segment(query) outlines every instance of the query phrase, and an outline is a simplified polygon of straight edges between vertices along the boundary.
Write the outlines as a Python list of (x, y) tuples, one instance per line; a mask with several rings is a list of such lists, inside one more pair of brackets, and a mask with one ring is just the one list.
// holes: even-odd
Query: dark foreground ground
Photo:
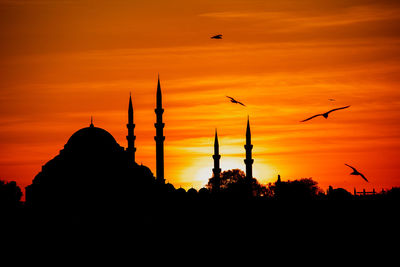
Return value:
[(326, 259), (358, 253), (362, 260), (371, 257), (382, 251), (382, 259), (386, 259), (393, 255), (399, 255), (399, 207), (397, 202), (387, 201), (350, 200), (346, 201), (297, 201), (284, 202), (268, 200), (225, 200), (191, 201), (182, 202), (163, 202), (144, 207), (140, 205), (128, 208), (118, 208), (114, 207), (76, 210), (40, 210), (24, 207), (3, 212), (2, 225), (2, 243), (7, 249), (26, 255), (31, 253), (40, 259), (45, 260), (53, 257), (61, 261), (74, 259), (80, 255), (96, 261), (106, 258), (134, 260), (143, 257), (149, 262), (162, 259), (166, 261), (176, 260), (187, 256), (190, 260), (216, 258), (229, 260), (244, 257), (250, 260), (265, 262), (272, 260), (296, 260), (293, 253), (310, 261), (318, 255), (326, 255)]

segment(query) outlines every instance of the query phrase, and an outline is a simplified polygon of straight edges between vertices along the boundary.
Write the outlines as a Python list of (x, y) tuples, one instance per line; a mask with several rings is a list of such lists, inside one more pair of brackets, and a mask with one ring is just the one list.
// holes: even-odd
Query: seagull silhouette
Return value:
[(331, 113), (331, 112), (339, 110), (348, 108), (349, 107), (350, 107), (350, 105), (348, 106), (338, 108), (334, 109), (333, 109), (325, 113), (318, 114), (313, 116), (299, 122), (304, 122), (312, 119), (319, 116), (323, 116), (326, 120), (328, 117), (329, 113)]
[(359, 172), (353, 167), (347, 164), (344, 164), (347, 166), (351, 168), (352, 170), (353, 168), (353, 172), (349, 174), (352, 175), (360, 175), (367, 183), (368, 181), (363, 174)]
[(246, 105), (238, 101), (231, 97), (227, 96), (225, 97), (229, 98), (232, 103), (239, 104), (244, 106)]
[(217, 34), (219, 35), (212, 36), (211, 39), (222, 39), (222, 34)]

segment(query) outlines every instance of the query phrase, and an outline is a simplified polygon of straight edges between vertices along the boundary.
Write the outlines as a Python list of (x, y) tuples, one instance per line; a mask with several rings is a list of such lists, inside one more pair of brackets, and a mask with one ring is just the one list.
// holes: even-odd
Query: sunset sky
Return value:
[[(212, 0), (126, 1), (0, 0), (0, 180), (15, 180), (22, 189), (28, 185), (46, 162), (57, 155), (73, 132), (90, 125), (90, 116), (94, 117), (94, 125), (110, 132), (121, 146), (126, 147), (128, 99), (130, 91), (133, 97), (137, 163), (149, 166), (155, 174), (155, 109), (157, 78), (160, 74), (163, 98), (165, 129), (165, 178), (177, 187), (201, 189), (212, 175), (214, 130), (218, 128), (222, 170), (237, 168), (244, 170), (246, 119), (250, 117), (254, 158), (253, 175), (263, 184), (275, 181), (279, 173), (284, 181), (312, 177), (322, 189), (342, 187), (352, 192), (354, 187), (358, 190), (387, 189), (400, 185), (400, 1), (334, 0), (279, 0)], [(331, 114), (327, 120), (321, 117), (302, 123), (298, 122), (317, 113), (347, 105), (352, 107)], [(344, 163), (354, 166), (368, 178), (369, 183), (356, 176), (348, 175), (352, 171)], [(247, 107), (231, 104), (225, 95), (232, 96), (245, 103)], [(214, 34), (223, 34), (223, 40), (209, 39)]]

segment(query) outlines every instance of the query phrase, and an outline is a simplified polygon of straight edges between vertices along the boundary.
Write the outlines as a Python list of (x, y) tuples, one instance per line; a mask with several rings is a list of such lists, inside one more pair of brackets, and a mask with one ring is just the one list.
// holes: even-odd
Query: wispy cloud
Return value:
[(242, 18), (247, 19), (265, 19), (274, 17), (278, 18), (277, 17), (283, 13), (279, 12), (253, 12), (233, 11), (225, 11), (223, 12), (212, 12), (199, 14), (200, 17), (206, 17), (218, 19), (238, 19)]
[(199, 14), (200, 17), (212, 18), (222, 20), (257, 20), (271, 23), (267, 25), (273, 26), (268, 29), (273, 31), (284, 27), (288, 30), (303, 28), (309, 28), (335, 26), (341, 26), (365, 22), (389, 20), (396, 19), (400, 19), (400, 7), (391, 7), (375, 5), (360, 5), (347, 8), (337, 9), (336, 12), (325, 12), (308, 13), (296, 11), (234, 11), (212, 12)]
[(66, 0), (0, 0), (0, 5), (16, 5), (20, 6), (25, 5), (36, 5), (36, 6), (40, 5), (59, 4), (76, 4), (77, 2), (78, 1)]

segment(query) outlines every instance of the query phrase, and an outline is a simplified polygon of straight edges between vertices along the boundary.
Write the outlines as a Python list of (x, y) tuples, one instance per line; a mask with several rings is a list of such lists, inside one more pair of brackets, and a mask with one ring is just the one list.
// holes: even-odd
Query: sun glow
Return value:
[[(206, 185), (213, 174), (213, 160), (211, 156), (206, 157), (197, 158), (191, 165), (183, 170), (180, 175), (182, 182), (181, 184), (177, 184), (178, 187), (183, 187), (187, 189), (193, 187), (198, 189)], [(253, 166), (253, 175), (259, 182), (263, 184), (275, 181), (278, 173), (273, 167), (263, 163), (259, 163)], [(221, 172), (233, 169), (240, 169), (245, 172), (246, 168), (243, 159), (235, 157), (225, 157), (221, 156), (220, 164)], [(185, 186), (184, 177), (188, 179), (190, 178), (190, 182), (191, 186)]]

